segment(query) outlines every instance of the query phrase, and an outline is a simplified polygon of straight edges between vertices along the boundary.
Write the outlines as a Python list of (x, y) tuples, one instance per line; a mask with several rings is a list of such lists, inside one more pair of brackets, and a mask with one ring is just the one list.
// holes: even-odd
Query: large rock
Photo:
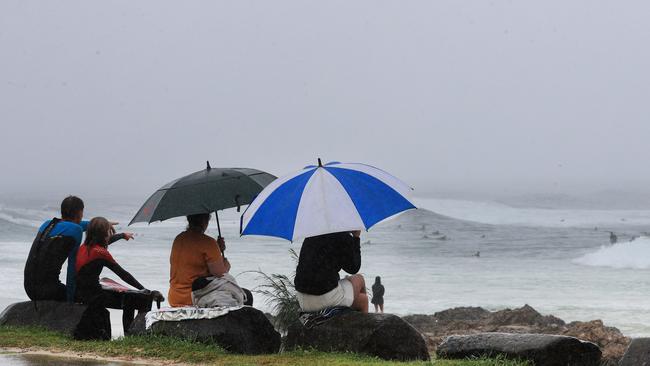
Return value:
[(111, 338), (110, 314), (105, 308), (90, 308), (84, 305), (52, 301), (28, 301), (11, 304), (0, 315), (0, 325), (13, 326), (36, 326), (66, 334), (76, 339), (102, 339), (107, 340)]
[[(251, 307), (245, 307), (214, 319), (196, 319), (177, 321), (159, 321), (154, 323), (149, 330), (150, 333), (169, 336), (212, 344), (216, 344), (230, 352), (246, 354), (254, 354), (277, 353), (280, 348), (281, 339), (280, 335), (262, 312)], [(143, 334), (143, 322), (137, 318), (130, 330), (130, 334)]]
[(567, 324), (560, 334), (577, 338), (595, 343), (600, 347), (603, 353), (603, 358), (607, 360), (607, 364), (615, 365), (625, 352), (630, 343), (630, 339), (622, 334), (617, 328), (605, 326), (601, 320), (591, 320), (593, 321), (583, 322), (577, 321)]
[(650, 366), (650, 338), (637, 338), (632, 340), (629, 347), (625, 353), (618, 366)]
[(437, 357), (444, 358), (461, 359), (471, 357), (486, 357), (504, 356), (508, 358), (530, 360), (534, 366), (599, 366), (601, 359), (601, 351), (594, 343), (580, 341), (576, 338), (564, 336), (536, 334), (484, 333), (480, 334), (448, 337), (437, 349)]
[(429, 360), (430, 358), (425, 342), (421, 334), (410, 325), (400, 318), (394, 315), (380, 314), (363, 314), (359, 312), (351, 311), (336, 316), (324, 323), (310, 329), (306, 328), (300, 323), (295, 323), (289, 327), (285, 343), (286, 349), (303, 348), (312, 348), (327, 352), (331, 351), (363, 353), (389, 360)]
[(402, 318), (424, 334), (430, 352), (435, 352), (439, 344), (443, 342), (445, 338), (451, 335), (463, 335), (489, 332), (508, 333), (527, 333), (565, 335), (592, 342), (600, 347), (607, 364), (616, 364), (623, 355), (629, 343), (629, 338), (625, 337), (617, 328), (604, 326), (601, 320), (586, 322), (574, 322), (567, 324), (561, 319), (550, 315), (542, 315), (527, 304), (521, 308), (500, 310), (495, 312), (491, 312), (479, 307), (465, 307), (450, 309), (430, 315), (410, 315)]

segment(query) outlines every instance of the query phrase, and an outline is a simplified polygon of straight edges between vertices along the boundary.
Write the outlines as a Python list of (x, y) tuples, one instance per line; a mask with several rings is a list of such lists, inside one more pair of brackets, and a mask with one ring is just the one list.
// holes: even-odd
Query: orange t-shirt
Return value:
[(222, 254), (216, 240), (204, 234), (189, 231), (185, 231), (178, 235), (173, 242), (170, 258), (170, 288), (168, 294), (168, 300), (171, 306), (176, 307), (192, 305), (191, 294), (192, 284), (194, 280), (200, 277), (209, 275), (208, 263), (222, 261)]

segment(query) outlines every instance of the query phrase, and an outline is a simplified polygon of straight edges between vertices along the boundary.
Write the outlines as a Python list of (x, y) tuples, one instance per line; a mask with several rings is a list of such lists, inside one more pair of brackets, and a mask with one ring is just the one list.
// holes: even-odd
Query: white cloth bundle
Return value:
[(186, 307), (166, 308), (148, 312), (145, 316), (146, 329), (149, 329), (156, 321), (178, 321), (194, 319), (213, 319), (227, 314), (231, 311), (235, 311), (240, 309), (244, 306), (226, 306), (206, 308), (202, 308), (191, 306)]

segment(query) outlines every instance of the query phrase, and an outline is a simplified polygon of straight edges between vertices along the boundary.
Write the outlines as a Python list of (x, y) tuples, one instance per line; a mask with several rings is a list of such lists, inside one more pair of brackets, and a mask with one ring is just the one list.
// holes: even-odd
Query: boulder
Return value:
[(405, 321), (395, 315), (381, 314), (363, 314), (359, 312), (351, 311), (336, 316), (321, 324), (309, 329), (297, 322), (290, 326), (287, 332), (285, 343), (286, 349), (305, 348), (312, 348), (322, 351), (351, 352), (362, 353), (388, 360), (429, 360), (430, 356), (423, 338), (419, 332)]
[(533, 308), (527, 304), (522, 307), (517, 309), (506, 309), (489, 314), (488, 324), (501, 326), (508, 325), (523, 325), (533, 326), (544, 329), (551, 328), (555, 328), (566, 325), (563, 320), (551, 315), (543, 316)]
[[(238, 310), (232, 311), (225, 315), (212, 319), (193, 319), (178, 321), (156, 321), (148, 331), (149, 333), (174, 337), (211, 344), (216, 344), (230, 352), (245, 354), (260, 354), (277, 353), (280, 348), (281, 339), (280, 335), (262, 312), (251, 307), (244, 307)], [(144, 322), (137, 318), (128, 334), (143, 334)]]
[(583, 322), (577, 321), (567, 324), (565, 330), (558, 334), (575, 337), (579, 339), (589, 341), (598, 345), (602, 349), (604, 359), (608, 360), (609, 364), (616, 364), (625, 352), (630, 343), (630, 339), (622, 334), (617, 328), (605, 326), (601, 320), (591, 320), (593, 321)]
[(461, 336), (451, 336), (438, 346), (437, 357), (442, 358), (461, 359), (471, 357), (486, 357), (504, 356), (508, 358), (528, 360), (535, 366), (600, 366), (601, 352), (598, 346), (589, 342), (585, 342), (573, 337), (539, 334), (484, 333)]
[(620, 362), (618, 366), (650, 366), (650, 338), (637, 338), (632, 340), (628, 348)]
[(52, 301), (29, 301), (11, 304), (0, 315), (0, 325), (13, 326), (35, 326), (63, 333), (80, 340), (97, 339), (107, 340), (111, 338), (111, 327), (109, 311), (103, 308), (90, 308), (84, 305)]
[(565, 335), (592, 342), (601, 348), (603, 357), (609, 365), (618, 363), (627, 348), (629, 341), (617, 328), (605, 326), (599, 319), (587, 322), (572, 322), (567, 324), (563, 320), (551, 315), (543, 315), (528, 305), (522, 307), (491, 312), (479, 307), (463, 307), (445, 310), (431, 315), (409, 315), (402, 318), (422, 332), (425, 337), (430, 352), (435, 352), (439, 344), (443, 342), (445, 338), (451, 335), (464, 335), (490, 332), (505, 333), (527, 333)]

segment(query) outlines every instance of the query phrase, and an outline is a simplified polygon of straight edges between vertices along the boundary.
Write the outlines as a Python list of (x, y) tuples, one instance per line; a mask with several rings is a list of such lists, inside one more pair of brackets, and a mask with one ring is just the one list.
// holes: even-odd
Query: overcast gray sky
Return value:
[(302, 1), (42, 1), (0, 1), (0, 168), (2, 193), (40, 191), (149, 193), (173, 178), (202, 168), (208, 158), (214, 166), (246, 166), (282, 174), (312, 163), (317, 159), (372, 163), (395, 174), (422, 192), (571, 190), (638, 187), (650, 181), (648, 166), (650, 129), (650, 4), (646, 1)]

